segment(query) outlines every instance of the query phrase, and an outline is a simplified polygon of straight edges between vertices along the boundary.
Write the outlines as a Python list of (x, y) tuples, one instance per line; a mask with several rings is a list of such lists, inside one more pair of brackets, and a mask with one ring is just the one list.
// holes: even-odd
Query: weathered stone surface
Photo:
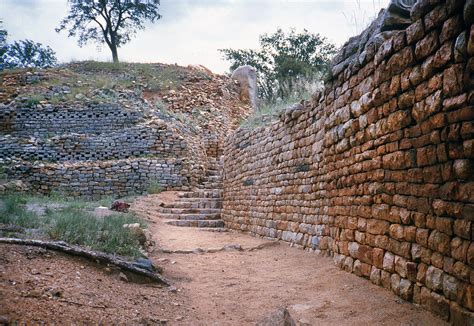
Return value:
[(462, 308), (455, 302), (450, 302), (450, 320), (453, 325), (474, 325), (474, 313)]
[(256, 324), (256, 325), (261, 326), (294, 326), (297, 324), (296, 323), (286, 308), (281, 308), (276, 311), (270, 314), (261, 321), (257, 323)]
[(407, 40), (407, 44), (410, 45), (415, 42), (421, 40), (425, 34), (423, 22), (420, 18), (406, 29)]
[(450, 306), (449, 305), (449, 301), (442, 296), (434, 292), (429, 291), (428, 289), (423, 287), (421, 290), (421, 304), (425, 306), (434, 313), (447, 320), (449, 317)]
[(394, 271), (395, 257), (392, 253), (388, 252), (386, 252), (384, 256), (383, 263), (383, 269), (389, 272), (393, 272)]
[(250, 104), (253, 108), (257, 108), (258, 91), (257, 84), (257, 73), (255, 68), (248, 65), (238, 67), (232, 74), (231, 77), (236, 80), (240, 83), (240, 98), (243, 103)]
[(436, 31), (432, 31), (427, 35), (419, 42), (416, 44), (415, 51), (415, 56), (417, 60), (420, 60), (427, 57), (429, 55), (433, 53), (435, 49), (439, 46), (438, 34)]
[(432, 266), (429, 266), (426, 273), (426, 286), (432, 290), (437, 291), (438, 291), (442, 290), (443, 284), (443, 272), (442, 270)]

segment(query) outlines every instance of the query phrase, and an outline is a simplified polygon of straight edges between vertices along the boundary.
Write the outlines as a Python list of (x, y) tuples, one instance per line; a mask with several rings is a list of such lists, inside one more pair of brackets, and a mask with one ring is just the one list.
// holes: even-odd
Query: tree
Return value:
[(7, 45), (4, 53), (2, 56), (2, 60), (5, 68), (24, 68), (28, 67), (45, 68), (55, 65), (57, 61), (55, 53), (49, 46), (44, 46), (40, 43), (36, 43), (31, 40), (20, 40)]
[(158, 12), (158, 8), (160, 4), (160, 0), (69, 0), (69, 13), (60, 23), (56, 31), (59, 32), (67, 29), (69, 37), (78, 37), (78, 43), (80, 47), (91, 41), (98, 43), (100, 45), (105, 43), (111, 51), (114, 64), (118, 62), (118, 48), (130, 41), (132, 37), (137, 31), (145, 29), (144, 22), (147, 21), (154, 22), (162, 17)]
[(237, 49), (224, 49), (218, 50), (223, 54), (225, 59), (231, 62), (231, 70), (246, 64), (253, 66), (257, 69), (260, 96), (267, 100), (286, 97), (293, 93), (303, 91), (311, 84), (323, 80), (329, 72), (330, 57), (336, 53), (336, 48), (323, 37), (309, 32), (305, 29), (302, 33), (296, 33), (293, 28), (287, 35), (279, 28), (274, 34), (264, 34), (260, 36), (260, 50)]
[(0, 19), (0, 71), (4, 69), (5, 64), (4, 61), (4, 55), (7, 50), (7, 43), (6, 43), (8, 32), (2, 27), (1, 26), (3, 22)]

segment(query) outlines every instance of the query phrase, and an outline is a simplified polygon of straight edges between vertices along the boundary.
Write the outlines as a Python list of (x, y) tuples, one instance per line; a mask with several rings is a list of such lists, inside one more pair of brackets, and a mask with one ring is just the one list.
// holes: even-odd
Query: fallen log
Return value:
[(133, 263), (116, 256), (102, 252), (94, 251), (79, 247), (70, 245), (62, 241), (48, 241), (13, 238), (0, 238), (0, 243), (31, 246), (36, 246), (65, 253), (72, 255), (86, 258), (93, 261), (98, 261), (102, 263), (111, 264), (116, 266), (126, 271), (140, 275), (165, 285), (170, 285), (170, 283), (163, 277), (161, 275), (139, 267)]

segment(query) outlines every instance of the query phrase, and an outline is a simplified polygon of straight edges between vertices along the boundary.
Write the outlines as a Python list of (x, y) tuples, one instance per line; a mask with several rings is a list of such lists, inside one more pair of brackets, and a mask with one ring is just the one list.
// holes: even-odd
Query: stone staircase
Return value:
[(192, 191), (179, 193), (178, 198), (176, 201), (163, 207), (159, 210), (159, 215), (163, 218), (167, 220), (166, 223), (172, 225), (186, 227), (215, 228), (216, 230), (224, 228), (224, 223), (221, 219), (222, 197), (222, 191), (221, 158), (208, 158), (208, 167), (206, 175), (204, 179), (197, 188)]
[(147, 201), (147, 211), (140, 211), (141, 215), (155, 214), (164, 219), (166, 224), (182, 227), (197, 227), (205, 230), (221, 232), (226, 230), (224, 227), (224, 222), (221, 218), (222, 198), (222, 190), (221, 159), (212, 157), (208, 159), (208, 167), (207, 172), (202, 182), (193, 191), (179, 192), (177, 200), (171, 203), (166, 204)]

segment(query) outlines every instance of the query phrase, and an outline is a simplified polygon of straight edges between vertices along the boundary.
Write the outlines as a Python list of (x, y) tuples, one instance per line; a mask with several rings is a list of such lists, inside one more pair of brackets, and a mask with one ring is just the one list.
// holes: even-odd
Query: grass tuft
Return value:
[(308, 92), (299, 93), (286, 98), (274, 101), (266, 102), (262, 103), (259, 108), (255, 111), (245, 120), (241, 124), (241, 128), (249, 129), (253, 129), (264, 125), (269, 122), (277, 120), (280, 114), (287, 108), (294, 104), (299, 102), (303, 99), (309, 99), (311, 94), (308, 90)]
[(26, 201), (25, 197), (20, 196), (17, 194), (10, 193), (0, 199), (0, 223), (10, 225), (14, 225), (26, 228), (35, 228), (39, 226), (39, 221), (36, 215), (32, 212), (27, 211), (26, 206)]
[(146, 190), (148, 194), (158, 194), (162, 192), (162, 188), (161, 184), (157, 181), (155, 180), (151, 180), (148, 185)]
[(139, 220), (131, 214), (116, 214), (101, 218), (97, 218), (80, 209), (72, 207), (56, 210), (50, 210), (46, 217), (51, 221), (51, 225), (48, 231), (49, 236), (54, 239), (66, 241), (71, 244), (82, 245), (94, 249), (123, 255), (136, 257), (140, 255), (138, 238), (127, 229), (122, 227), (124, 224), (139, 223)]
[[(105, 217), (95, 217), (91, 211), (97, 206), (107, 206), (112, 202), (112, 198), (105, 198), (94, 202), (76, 198), (69, 198), (59, 193), (54, 193), (50, 196), (32, 196), (14, 193), (0, 197), (0, 223), (19, 226), (29, 229), (39, 229), (43, 235), (47, 235), (53, 239), (65, 241), (72, 244), (84, 246), (89, 248), (131, 257), (137, 257), (141, 255), (140, 250), (139, 235), (133, 233), (127, 228), (123, 228), (123, 224), (139, 223), (143, 225), (139, 218), (130, 213), (118, 213)], [(46, 207), (44, 213), (40, 215), (37, 211), (31, 211), (26, 208), (26, 203)]]

